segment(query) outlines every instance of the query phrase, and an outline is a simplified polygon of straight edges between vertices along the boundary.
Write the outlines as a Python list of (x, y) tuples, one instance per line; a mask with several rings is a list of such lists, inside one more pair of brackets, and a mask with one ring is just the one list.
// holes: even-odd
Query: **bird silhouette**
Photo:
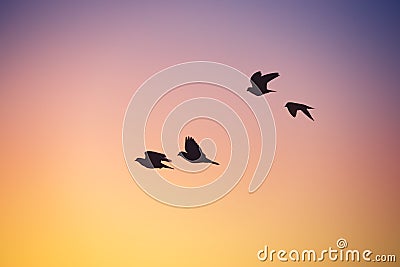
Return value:
[(207, 158), (205, 154), (202, 151), (200, 147), (193, 138), (189, 136), (185, 138), (185, 151), (178, 152), (180, 153), (177, 155), (182, 157), (186, 160), (192, 163), (209, 163), (217, 165), (219, 165), (220, 164)]
[(250, 81), (252, 85), (252, 87), (250, 87), (246, 90), (253, 94), (257, 96), (259, 96), (272, 92), (276, 92), (276, 91), (268, 89), (267, 87), (267, 83), (276, 78), (280, 76), (279, 73), (270, 73), (262, 76), (261, 71), (258, 71), (252, 75)]
[(304, 114), (312, 120), (315, 121), (308, 110), (309, 109), (315, 109), (313, 108), (303, 104), (291, 102), (287, 102), (289, 103), (286, 103), (285, 108), (286, 106), (290, 114), (294, 117), (296, 117), (297, 113), (298, 110), (302, 111)]
[(166, 168), (173, 169), (173, 168), (162, 163), (162, 161), (171, 162), (171, 160), (167, 158), (165, 154), (160, 153), (152, 151), (147, 151), (143, 154), (145, 154), (145, 158), (136, 158), (135, 162), (136, 161), (146, 168), (154, 169), (155, 168)]

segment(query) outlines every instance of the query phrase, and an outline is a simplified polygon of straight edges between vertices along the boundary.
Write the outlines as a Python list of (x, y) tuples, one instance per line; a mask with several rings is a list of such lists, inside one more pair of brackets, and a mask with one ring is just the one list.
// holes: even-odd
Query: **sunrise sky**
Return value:
[[(0, 142), (0, 266), (263, 266), (271, 263), (257, 261), (257, 251), (267, 245), (275, 249), (325, 249), (336, 246), (337, 238), (346, 238), (350, 249), (369, 249), (378, 254), (400, 254), (399, 166), (398, 161), (400, 126), (398, 117), (400, 53), (399, 17), (400, 5), (394, 1), (221, 1), (177, 2), (151, 1), (147, 2), (77, 1), (9, 1), (0, 3), (0, 119), (2, 127)], [(133, 94), (150, 76), (172, 65), (195, 60), (213, 61), (229, 65), (249, 76), (256, 71), (278, 72), (282, 75), (271, 83), (271, 88), (279, 92), (267, 96), (276, 125), (276, 151), (271, 170), (264, 184), (253, 194), (248, 194), (252, 163), (239, 184), (225, 197), (211, 205), (192, 209), (175, 208), (156, 201), (141, 190), (128, 171), (122, 149), (122, 130), (124, 115)], [(233, 104), (234, 99), (220, 93), (212, 86), (189, 85), (173, 91), (158, 108), (164, 114), (178, 101), (199, 95), (214, 97)], [(183, 130), (181, 139), (193, 130), (210, 127), (210, 131), (199, 132), (198, 138), (212, 138), (217, 148), (216, 158), (225, 164), (229, 159), (220, 147), (230, 147), (226, 133), (216, 123), (198, 120)], [(294, 120), (283, 106), (289, 100), (313, 106), (314, 123), (300, 113)], [(190, 182), (181, 177), (169, 177), (175, 183), (194, 186), (211, 181), (213, 177), (197, 175)], [(290, 265), (319, 266), (319, 263), (285, 263)], [(340, 262), (325, 262), (329, 266), (341, 266)], [(255, 131), (254, 125), (249, 117), (249, 131)], [(246, 114), (247, 110), (238, 107), (238, 113)], [(216, 175), (221, 171), (215, 168), (209, 170)], [(154, 143), (155, 150), (161, 143)]]

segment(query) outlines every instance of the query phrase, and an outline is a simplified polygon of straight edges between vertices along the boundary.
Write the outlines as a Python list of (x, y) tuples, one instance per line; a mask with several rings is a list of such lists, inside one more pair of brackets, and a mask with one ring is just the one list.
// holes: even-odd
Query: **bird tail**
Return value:
[(164, 164), (162, 164), (162, 167), (170, 169), (175, 169), (171, 167)]
[(221, 165), (217, 162), (213, 161), (209, 162), (216, 165)]

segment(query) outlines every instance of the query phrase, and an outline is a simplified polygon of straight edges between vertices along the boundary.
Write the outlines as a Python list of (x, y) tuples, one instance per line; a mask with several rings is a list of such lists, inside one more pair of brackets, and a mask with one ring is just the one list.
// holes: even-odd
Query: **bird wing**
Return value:
[(312, 120), (314, 121), (314, 120), (310, 113), (307, 109), (302, 109), (302, 112), (308, 117)]
[(290, 114), (294, 117), (296, 117), (297, 113), (298, 108), (297, 110), (297, 108), (292, 106), (288, 106), (288, 110)]
[(201, 155), (200, 147), (192, 137), (186, 137), (185, 140), (185, 149), (187, 153), (187, 158), (191, 160), (193, 160), (198, 159)]
[(267, 83), (272, 80), (280, 76), (279, 73), (268, 73), (270, 74), (263, 75), (261, 78), (263, 82), (263, 83)]
[(251, 77), (251, 81), (257, 84), (258, 83), (261, 81), (261, 76), (262, 78), (261, 71), (257, 71), (259, 72), (255, 72)]
[(256, 83), (256, 81), (255, 83), (252, 79), (250, 82), (251, 82), (252, 87), (249, 87), (247, 91), (248, 91), (254, 94), (255, 95), (259, 96), (260, 94), (261, 96), (263, 92), (262, 91)]
[(160, 153), (152, 151), (146, 151), (145, 154), (146, 158), (149, 158), (153, 163), (153, 160), (156, 161), (166, 160), (167, 159), (165, 154)]
[(312, 107), (308, 106), (304, 104), (301, 105), (307, 109), (315, 109)]

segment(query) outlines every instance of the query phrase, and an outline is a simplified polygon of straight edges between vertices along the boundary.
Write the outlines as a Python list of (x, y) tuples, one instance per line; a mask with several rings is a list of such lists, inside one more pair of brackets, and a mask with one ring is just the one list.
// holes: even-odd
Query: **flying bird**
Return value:
[(166, 168), (173, 169), (173, 168), (162, 163), (162, 161), (171, 162), (171, 160), (167, 158), (165, 154), (160, 153), (152, 151), (147, 151), (143, 154), (145, 154), (145, 158), (136, 158), (135, 162), (136, 161), (145, 167), (148, 168), (152, 169), (157, 168)]
[(286, 106), (290, 114), (294, 117), (296, 117), (297, 113), (298, 110), (302, 111), (304, 114), (312, 120), (315, 121), (308, 110), (309, 109), (315, 109), (313, 108), (303, 104), (291, 102), (287, 102), (289, 103), (286, 103), (285, 108)]
[(202, 151), (200, 147), (193, 138), (189, 136), (185, 138), (185, 151), (178, 152), (180, 153), (177, 155), (182, 157), (186, 160), (192, 163), (209, 163), (217, 165), (219, 165), (220, 164), (207, 158), (205, 154)]
[(252, 87), (250, 87), (246, 90), (253, 94), (257, 96), (259, 96), (272, 92), (276, 92), (276, 91), (268, 89), (267, 87), (267, 83), (276, 78), (280, 76), (279, 73), (270, 73), (262, 76), (261, 71), (258, 71), (252, 75), (250, 81), (252, 85)]

